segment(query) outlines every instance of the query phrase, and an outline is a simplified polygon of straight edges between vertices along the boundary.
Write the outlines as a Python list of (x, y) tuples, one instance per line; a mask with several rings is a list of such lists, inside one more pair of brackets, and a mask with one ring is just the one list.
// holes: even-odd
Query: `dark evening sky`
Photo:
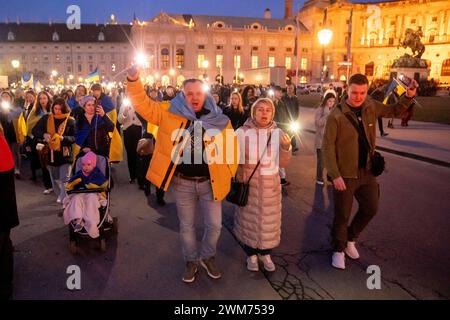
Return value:
[[(21, 22), (46, 22), (50, 19), (54, 22), (65, 22), (69, 15), (66, 11), (67, 7), (73, 4), (78, 5), (81, 10), (81, 23), (103, 23), (109, 20), (110, 15), (114, 14), (118, 23), (126, 23), (131, 22), (134, 12), (140, 20), (147, 20), (162, 11), (169, 13), (239, 16), (262, 17), (266, 7), (271, 9), (273, 18), (282, 18), (284, 13), (284, 0), (57, 0), (46, 0), (22, 1), (0, 0), (0, 22), (5, 22), (7, 18), (11, 22), (15, 22), (18, 16)], [(294, 9), (300, 8), (306, 0), (294, 0)], [(371, 0), (360, 0), (356, 2), (371, 2)]]

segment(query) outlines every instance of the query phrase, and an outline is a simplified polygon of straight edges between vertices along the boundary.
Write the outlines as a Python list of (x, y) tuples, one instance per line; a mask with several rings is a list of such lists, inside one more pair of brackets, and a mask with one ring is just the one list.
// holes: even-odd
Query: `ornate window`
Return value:
[(167, 69), (169, 68), (170, 58), (169, 53), (169, 49), (167, 48), (163, 48), (161, 51), (161, 68), (163, 69)]
[(443, 61), (441, 71), (441, 76), (450, 76), (450, 59), (447, 59)]
[(176, 52), (176, 67), (182, 69), (180, 68), (184, 68), (184, 50), (182, 49), (177, 49)]

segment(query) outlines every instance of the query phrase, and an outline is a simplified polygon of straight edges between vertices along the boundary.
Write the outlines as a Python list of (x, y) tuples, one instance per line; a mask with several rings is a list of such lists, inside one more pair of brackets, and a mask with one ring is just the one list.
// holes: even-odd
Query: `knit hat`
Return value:
[(254, 116), (255, 106), (256, 106), (261, 103), (267, 105), (271, 106), (273, 111), (272, 114), (272, 120), (274, 119), (275, 111), (275, 107), (272, 100), (268, 98), (260, 98), (254, 102), (251, 107), (251, 118), (253, 119), (256, 117)]
[(94, 168), (96, 165), (97, 157), (95, 153), (91, 151), (87, 152), (82, 158), (82, 164), (86, 163), (90, 161)]
[(81, 100), (81, 105), (84, 109), (85, 104), (90, 101), (94, 101), (95, 103), (95, 98), (92, 96), (84, 96)]

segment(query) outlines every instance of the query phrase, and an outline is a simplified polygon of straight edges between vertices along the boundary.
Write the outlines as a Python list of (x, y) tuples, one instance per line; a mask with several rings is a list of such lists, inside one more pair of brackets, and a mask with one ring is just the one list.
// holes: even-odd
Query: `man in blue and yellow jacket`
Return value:
[[(182, 280), (189, 283), (195, 280), (198, 259), (211, 278), (218, 279), (221, 274), (215, 263), (216, 247), (222, 224), (222, 211), (221, 202), (230, 190), (231, 179), (236, 173), (239, 160), (237, 138), (229, 120), (217, 106), (211, 96), (207, 95), (202, 81), (195, 79), (186, 80), (183, 84), (183, 89), (171, 102), (167, 110), (162, 103), (153, 101), (146, 95), (137, 70), (133, 67), (128, 70), (128, 95), (136, 111), (147, 121), (158, 126), (158, 138), (147, 176), (152, 183), (165, 191), (172, 185), (175, 195), (183, 254), (186, 264)], [(194, 224), (197, 204), (203, 212), (205, 229), (199, 257), (197, 253), (195, 230)]]

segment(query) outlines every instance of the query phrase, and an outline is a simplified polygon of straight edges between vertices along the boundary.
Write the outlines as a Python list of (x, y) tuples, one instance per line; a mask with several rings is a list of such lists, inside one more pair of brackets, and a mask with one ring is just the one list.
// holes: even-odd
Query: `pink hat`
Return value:
[(82, 158), (82, 162), (83, 164), (88, 162), (90, 161), (95, 168), (96, 164), (97, 157), (95, 153), (91, 151), (87, 152)]

